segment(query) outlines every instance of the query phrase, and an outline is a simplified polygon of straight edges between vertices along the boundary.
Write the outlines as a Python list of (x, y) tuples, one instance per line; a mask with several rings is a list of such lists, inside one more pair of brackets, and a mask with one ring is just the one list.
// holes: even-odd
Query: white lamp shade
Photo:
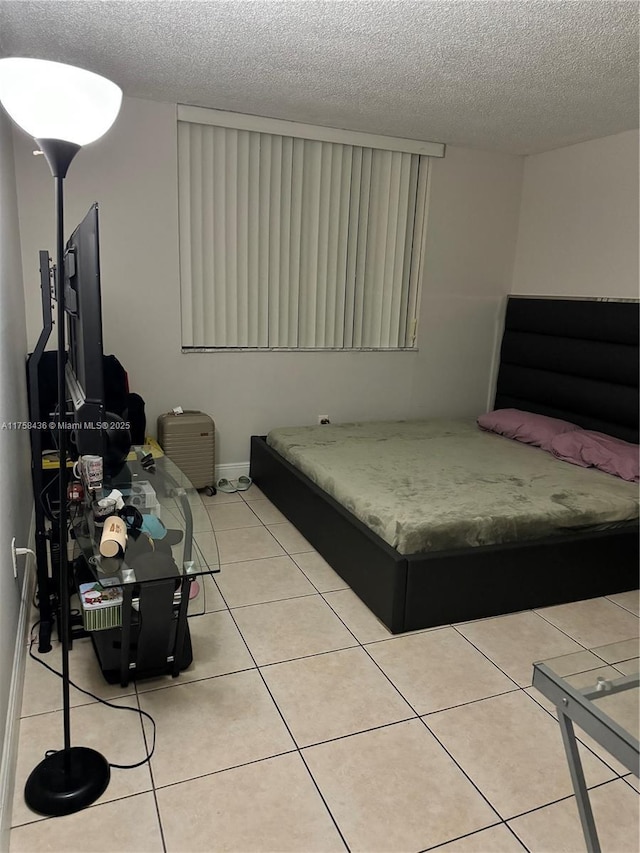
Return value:
[(0, 101), (9, 115), (19, 126), (36, 139), (54, 139), (67, 141), (82, 146), (97, 140), (111, 127), (119, 112), (122, 99), (122, 91), (116, 84), (92, 72), (65, 64), (43, 60), (24, 58), (0, 58)]

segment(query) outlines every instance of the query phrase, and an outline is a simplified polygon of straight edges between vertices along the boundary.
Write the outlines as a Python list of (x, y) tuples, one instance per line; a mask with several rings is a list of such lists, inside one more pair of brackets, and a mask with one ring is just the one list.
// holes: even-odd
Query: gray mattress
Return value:
[(594, 469), (585, 469), (560, 461), (547, 452), (479, 429), (473, 420), (419, 420), (411, 421), (373, 422), (273, 429), (267, 436), (267, 443), (402, 555), (534, 539), (571, 531), (603, 529), (631, 523), (639, 517), (638, 486)]

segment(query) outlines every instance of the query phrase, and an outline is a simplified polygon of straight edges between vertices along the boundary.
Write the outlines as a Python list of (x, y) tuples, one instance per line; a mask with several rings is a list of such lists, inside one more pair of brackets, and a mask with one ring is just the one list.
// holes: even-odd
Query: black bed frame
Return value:
[[(604, 532), (584, 532), (529, 541), (402, 556), (266, 444), (265, 436), (251, 437), (251, 475), (254, 481), (391, 631), (397, 633), (627, 591), (638, 587), (638, 528), (628, 526)], [(509, 297), (507, 307), (494, 408), (512, 407), (560, 418), (630, 441), (638, 442), (638, 303), (630, 302)]]

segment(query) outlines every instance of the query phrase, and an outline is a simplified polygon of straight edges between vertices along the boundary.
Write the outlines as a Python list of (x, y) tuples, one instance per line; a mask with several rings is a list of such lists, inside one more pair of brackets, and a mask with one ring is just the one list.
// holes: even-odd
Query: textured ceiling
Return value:
[(127, 95), (521, 154), (533, 153), (638, 127), (638, 5), (637, 1), (519, 0), (440, 2), (436, 0), (290, 0), (223, 0), (167, 2), (92, 2), (15, 2), (0, 0), (0, 55), (34, 56), (87, 67), (116, 81)]

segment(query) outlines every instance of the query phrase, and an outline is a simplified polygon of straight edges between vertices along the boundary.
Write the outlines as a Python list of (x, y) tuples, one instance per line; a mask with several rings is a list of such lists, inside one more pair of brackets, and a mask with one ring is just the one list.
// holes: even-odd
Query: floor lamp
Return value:
[(25, 800), (31, 809), (41, 814), (57, 816), (75, 812), (94, 802), (107, 788), (110, 777), (110, 766), (101, 753), (86, 747), (72, 747), (70, 731), (69, 664), (70, 620), (67, 554), (67, 441), (64, 421), (66, 416), (65, 372), (65, 328), (63, 182), (72, 160), (81, 147), (98, 139), (111, 127), (120, 109), (122, 92), (115, 84), (91, 72), (59, 63), (27, 58), (6, 58), (0, 60), (0, 102), (14, 122), (34, 138), (48, 163), (55, 181), (57, 269), (57, 354), (59, 482), (60, 511), (58, 525), (60, 548), (59, 584), (60, 614), (59, 633), (62, 639), (62, 671), (64, 744), (63, 749), (52, 753), (33, 769), (25, 785)]

